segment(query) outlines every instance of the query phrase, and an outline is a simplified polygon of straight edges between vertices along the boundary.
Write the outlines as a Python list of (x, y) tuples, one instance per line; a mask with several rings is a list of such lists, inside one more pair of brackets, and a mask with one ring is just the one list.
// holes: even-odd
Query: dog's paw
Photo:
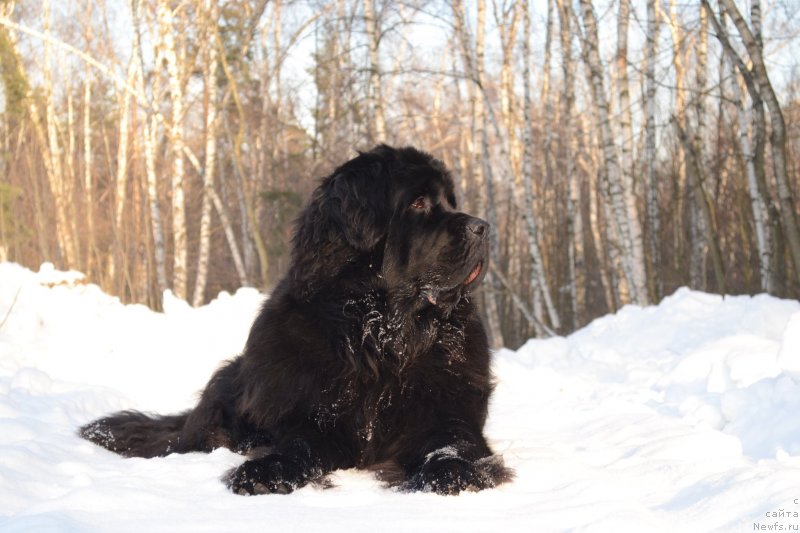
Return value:
[(513, 477), (512, 472), (504, 467), (500, 458), (495, 456), (488, 457), (475, 461), (468, 460), (446, 450), (430, 453), (421, 468), (401, 487), (405, 490), (412, 491), (432, 492), (443, 495), (455, 495), (465, 491), (475, 492), (493, 487)]
[(238, 467), (229, 472), (226, 478), (226, 484), (232, 492), (242, 495), (275, 494), (289, 494), (294, 490), (303, 486), (308, 482), (308, 477), (299, 463), (295, 460), (287, 456), (278, 454), (271, 454), (261, 458), (247, 461)]

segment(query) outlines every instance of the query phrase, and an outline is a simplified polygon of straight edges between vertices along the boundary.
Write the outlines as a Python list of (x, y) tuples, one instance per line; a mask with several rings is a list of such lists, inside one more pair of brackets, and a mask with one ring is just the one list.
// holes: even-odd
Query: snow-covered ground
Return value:
[(627, 307), (565, 338), (533, 340), (517, 351), (497, 352), (494, 367), (498, 382), (486, 431), (494, 447), (517, 472), (516, 481), (495, 490), (449, 497), (391, 492), (364, 472), (337, 472), (332, 489), (305, 488), (288, 496), (241, 497), (229, 493), (218, 477), (243, 459), (227, 450), (154, 459), (123, 459), (76, 437), (76, 427), (109, 411), (131, 408), (167, 413), (190, 407), (216, 365), (239, 352), (262, 297), (251, 288), (224, 295), (198, 310), (172, 298), (166, 301), (163, 315), (138, 305), (125, 305), (83, 281), (81, 274), (58, 272), (46, 264), (37, 274), (14, 264), (0, 264), (0, 531), (296, 531), (300, 532), (403, 531), (738, 531), (771, 530), (800, 531), (800, 303), (763, 296), (726, 298), (682, 289), (653, 308)]

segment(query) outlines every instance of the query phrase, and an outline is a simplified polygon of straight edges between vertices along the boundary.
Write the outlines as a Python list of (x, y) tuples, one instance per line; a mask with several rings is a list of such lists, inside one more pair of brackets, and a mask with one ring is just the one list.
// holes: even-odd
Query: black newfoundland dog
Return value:
[(240, 494), (286, 493), (310, 483), (326, 484), (326, 474), (336, 469), (361, 468), (375, 471), (380, 478), (403, 490), (453, 494), (493, 487), (511, 477), (500, 457), (493, 455), (482, 433), (492, 387), (487, 340), (479, 315), (468, 296), (486, 274), (490, 227), (482, 220), (457, 211), (453, 182), (443, 163), (416, 149), (379, 146), (343, 164), (321, 183), (297, 221), (290, 270), (271, 295), (253, 324), (243, 354), (227, 363), (210, 379), (195, 409), (176, 415), (155, 417), (131, 410), (111, 415), (82, 427), (79, 435), (124, 456), (151, 457), (226, 447), (249, 455), (246, 461), (224, 478), (231, 490)]

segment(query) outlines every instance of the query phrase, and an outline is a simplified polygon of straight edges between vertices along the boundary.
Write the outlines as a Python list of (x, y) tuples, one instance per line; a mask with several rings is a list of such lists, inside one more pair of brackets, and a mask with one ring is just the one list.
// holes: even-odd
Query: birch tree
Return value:
[[(628, 70), (628, 32), (630, 13), (630, 0), (619, 0), (617, 24), (617, 39), (616, 62), (618, 109), (621, 155), (620, 159), (621, 173), (626, 205), (635, 205), (634, 188), (633, 147), (632, 114)], [(636, 235), (632, 235), (631, 239), (637, 239)], [(629, 211), (628, 216), (633, 216)]]
[(508, 5), (504, 0), (500, 5), (496, 0), (492, 0), (493, 16), (498, 30), (501, 50), (500, 81), (500, 112), (504, 129), (508, 138), (510, 163), (513, 176), (519, 176), (521, 147), (517, 134), (518, 119), (516, 97), (514, 90), (515, 81), (514, 77), (515, 45), (517, 41), (520, 17), (528, 3), (517, 0), (513, 1)]
[[(530, 7), (526, 1), (523, 13), (523, 106), (523, 142), (522, 180), (524, 195), (522, 210), (531, 262), (532, 277), (531, 281), (532, 289), (541, 293), (552, 325), (556, 328), (560, 327), (560, 318), (552, 301), (549, 285), (544, 271), (542, 254), (539, 243), (539, 232), (534, 211), (533, 176), (533, 99), (532, 95), (530, 66), (531, 58), (531, 36)], [(543, 321), (541, 316), (535, 316), (537, 332), (540, 336), (544, 332), (542, 325)]]
[[(655, 299), (683, 283), (734, 293), (765, 291), (788, 298), (800, 295), (791, 237), (795, 146), (789, 133), (797, 128), (796, 106), (781, 109), (777, 102), (791, 102), (792, 77), (778, 87), (768, 53), (781, 46), (782, 54), (800, 41), (797, 21), (784, 19), (778, 41), (770, 34), (779, 14), (756, 1), (731, 0), (702, 1), (703, 13), (676, 0), (606, 3), (601, 23), (590, 2), (500, 0), (435, 4), (393, 4), (377, 0), (331, 1), (308, 13), (307, 5), (275, 0), (188, 1), (134, 0), (119, 25), (131, 24), (133, 62), (103, 23), (105, 5), (95, 2), (33, 5), (0, 0), (0, 75), (5, 106), (0, 106), (0, 144), (7, 156), (0, 161), (0, 255), (35, 269), (43, 260), (85, 270), (91, 280), (124, 300), (159, 306), (159, 296), (168, 286), (184, 286), (191, 303), (201, 304), (211, 280), (230, 291), (252, 280), (267, 290), (287, 261), (284, 224), (318, 177), (342, 162), (353, 149), (378, 140), (381, 128), (394, 144), (416, 144), (452, 167), (464, 209), (490, 220), (495, 236), (481, 304), (494, 345), (516, 346), (532, 334), (564, 333), (625, 302)], [(303, 72), (288, 74), (283, 64), (307, 53), (295, 44), (310, 32), (314, 30), (316, 47), (310, 72), (318, 89), (315, 103), (298, 94)], [(453, 28), (441, 46), (427, 40), (420, 49), (402, 27), (418, 22)], [(719, 84), (708, 75), (710, 56), (706, 22), (720, 44)], [(213, 246), (224, 238), (231, 253), (215, 258)], [(634, 6), (647, 15), (639, 29)], [(738, 25), (726, 19), (739, 8)], [(387, 113), (396, 119), (395, 127), (385, 124)], [(540, 40), (532, 37), (539, 16)]]
[(366, 27), (369, 49), (369, 106), (372, 116), (372, 123), (369, 129), (372, 143), (387, 141), (386, 131), (379, 59), (379, 43), (381, 38), (378, 19), (376, 18), (372, 4), (373, 0), (363, 0), (364, 20)]
[[(777, 220), (772, 224), (770, 193), (766, 183), (765, 160), (766, 120), (762, 96), (753, 72), (744, 62), (729, 40), (724, 6), (720, 5), (719, 20), (712, 12), (708, 3), (704, 1), (703, 7), (714, 28), (725, 55), (732, 65), (734, 101), (739, 123), (739, 144), (745, 164), (745, 173), (747, 180), (754, 220), (759, 267), (762, 288), (768, 292), (775, 291), (780, 283), (780, 274), (783, 254), (779, 254), (775, 249), (780, 240), (775, 228), (781, 224)], [(737, 72), (741, 77), (751, 101), (751, 105), (746, 109), (744, 104), (743, 95), (737, 81)], [(759, 2), (752, 3), (754, 27), (759, 28), (760, 15)], [(752, 124), (752, 140), (747, 134)], [(760, 28), (754, 34), (760, 36)]]
[[(68, 269), (77, 265), (76, 246), (72, 227), (73, 219), (70, 213), (72, 186), (67, 179), (63, 171), (62, 158), (62, 149), (58, 134), (58, 120), (55, 107), (54, 92), (52, 77), (52, 42), (50, 36), (51, 15), (50, 10), (50, 0), (44, 0), (42, 4), (45, 40), (44, 45), (44, 64), (43, 68), (46, 134), (46, 140), (40, 133), (40, 138), (45, 149), (45, 164), (56, 213), (56, 232), (61, 250), (63, 263)], [(29, 99), (33, 116), (35, 122), (39, 122), (38, 107), (33, 96)]]
[[(486, 174), (489, 164), (487, 121), (483, 89), (483, 72), (485, 33), (485, 15), (486, 9), (485, 0), (478, 0), (475, 44), (473, 49), (471, 36), (467, 26), (463, 3), (461, 0), (456, 0), (453, 4), (455, 30), (460, 43), (467, 76), (473, 84), (470, 94), (472, 145), (472, 167), (474, 187), (477, 192), (477, 212), (481, 214), (486, 213), (489, 223), (497, 229), (496, 218), (493, 214), (494, 205), (490, 197), (493, 187), (490, 176)], [(487, 283), (489, 290), (484, 290), (484, 299), (486, 310), (488, 327), (493, 346), (498, 347), (503, 345), (503, 341), (496, 295), (491, 289), (493, 282), (491, 274)], [(492, 260), (497, 264), (498, 256), (496, 238), (494, 238), (491, 247)]]
[(178, 298), (186, 299), (188, 278), (187, 261), (188, 257), (184, 189), (185, 170), (184, 165), (184, 139), (183, 124), (184, 114), (183, 91), (178, 63), (178, 57), (174, 35), (175, 29), (173, 13), (167, 0), (158, 0), (156, 6), (157, 21), (163, 48), (163, 59), (165, 64), (171, 103), (170, 136), (172, 163), (171, 185), (172, 189), (173, 263), (173, 292)]
[[(131, 104), (132, 96), (130, 91), (122, 90), (120, 97), (120, 115), (116, 161), (115, 186), (113, 224), (114, 241), (109, 262), (109, 278), (113, 280), (123, 280), (127, 277), (121, 272), (118, 276), (119, 271), (127, 268), (123, 246), (124, 239), (123, 216), (126, 204), (126, 190), (128, 182), (128, 152), (130, 133)], [(139, 75), (139, 68), (137, 44), (138, 39), (134, 38), (131, 56), (127, 67), (126, 82), (128, 86), (135, 86)]]
[[(783, 113), (769, 77), (762, 53), (762, 47), (732, 0), (720, 0), (726, 12), (731, 19), (741, 38), (752, 64), (749, 70), (765, 101), (770, 118), (771, 129), (770, 144), (773, 167), (783, 225), (789, 247), (789, 252), (794, 268), (795, 278), (800, 284), (800, 227), (797, 219), (796, 206), (787, 171), (786, 148), (786, 128)], [(702, 0), (708, 11), (711, 15), (707, 0)], [(760, 9), (756, 10), (757, 20), (760, 20)]]
[(205, 122), (205, 155), (203, 171), (203, 195), (201, 211), (199, 251), (198, 256), (197, 272), (192, 302), (193, 306), (201, 306), (204, 300), (208, 269), (210, 248), (212, 203), (210, 192), (214, 186), (216, 160), (217, 102), (217, 62), (218, 42), (216, 25), (218, 16), (218, 9), (216, 0), (205, 0), (203, 8), (205, 53), (203, 64), (203, 75), (205, 82), (206, 115)]
[(675, 117), (673, 121), (680, 141), (684, 148), (689, 166), (690, 187), (698, 212), (698, 216), (702, 218), (703, 224), (696, 230), (705, 232), (704, 237), (711, 251), (713, 265), (718, 291), (723, 295), (727, 293), (724, 268), (714, 213), (713, 214), (712, 201), (705, 185), (706, 179), (701, 160), (692, 139)]
[(573, 318), (573, 327), (577, 328), (583, 322), (586, 303), (585, 255), (584, 246), (584, 228), (581, 204), (581, 184), (576, 166), (576, 160), (578, 156), (577, 141), (578, 137), (573, 118), (575, 103), (575, 82), (571, 31), (572, 9), (568, 0), (556, 0), (560, 25), (559, 37), (562, 54), (562, 71), (563, 83), (561, 120), (563, 161), (565, 169), (564, 179), (568, 181), (567, 214), (567, 223), (569, 239), (568, 250), (570, 294)]
[(604, 157), (605, 177), (607, 181), (609, 198), (613, 211), (613, 221), (620, 243), (624, 273), (627, 280), (632, 301), (645, 306), (648, 302), (642, 238), (637, 206), (633, 200), (632, 191), (626, 191), (625, 186), (616, 152), (604, 84), (602, 67), (599, 54), (597, 24), (591, 0), (580, 0), (585, 31), (581, 38), (584, 60), (586, 64), (599, 130)]
[[(145, 194), (148, 203), (150, 227), (153, 241), (153, 254), (154, 268), (156, 275), (157, 305), (161, 304), (160, 299), (167, 288), (167, 281), (164, 237), (162, 225), (158, 191), (158, 177), (156, 171), (156, 154), (157, 134), (159, 127), (155, 103), (160, 98), (160, 73), (154, 70), (150, 95), (147, 107), (148, 111), (142, 123), (143, 149), (145, 164)], [(135, 49), (139, 52), (136, 59), (139, 63), (139, 70), (143, 74), (137, 77), (137, 88), (140, 94), (145, 95), (144, 77), (145, 67), (144, 55), (141, 36), (142, 0), (133, 0), (132, 7), (134, 26)], [(160, 44), (156, 43), (154, 53), (156, 66), (161, 64), (162, 57)]]
[[(736, 71), (732, 69), (732, 80), (730, 84), (733, 94), (733, 103), (736, 109), (739, 132), (738, 137), (739, 146), (744, 160), (745, 172), (753, 217), (759, 268), (760, 283), (761, 289), (770, 294), (775, 294), (775, 286), (772, 273), (773, 252), (771, 235), (769, 230), (768, 201), (765, 197), (766, 185), (758, 178), (756, 150), (749, 133), (753, 117), (750, 111), (753, 107), (745, 108), (744, 97)], [(763, 166), (761, 178), (763, 181)]]
[(657, 85), (655, 75), (658, 51), (659, 23), (656, 7), (656, 0), (647, 0), (646, 10), (647, 14), (645, 60), (645, 95), (644, 99), (645, 131), (646, 200), (646, 209), (648, 229), (648, 249), (651, 267), (649, 276), (652, 295), (659, 299), (663, 290), (657, 273), (661, 266), (659, 243), (660, 231), (660, 219), (658, 199), (659, 188), (656, 171), (656, 101)]
[[(82, 111), (83, 127), (83, 207), (87, 236), (86, 256), (84, 266), (88, 275), (92, 276), (95, 270), (94, 266), (97, 258), (96, 239), (93, 172), (93, 135), (91, 105), (92, 101), (92, 88), (93, 74), (91, 70), (91, 66), (87, 63), (84, 68)], [(88, 3), (86, 13), (86, 23), (85, 37), (87, 50), (91, 45), (93, 36), (91, 21), (92, 11), (92, 3)]]
[[(686, 99), (684, 54), (682, 48), (684, 41), (682, 29), (678, 16), (676, 0), (669, 0), (669, 14), (663, 13), (660, 2), (656, 4), (658, 10), (669, 29), (672, 45), (672, 66), (674, 70), (675, 98), (675, 108), (674, 115), (680, 124), (685, 125), (686, 107)], [(687, 188), (687, 161), (682, 145), (678, 143), (678, 160), (676, 166), (677, 176), (675, 206), (673, 218), (673, 239), (675, 252), (673, 256), (673, 262), (677, 268), (683, 256), (682, 248), (684, 241), (682, 237), (684, 214), (686, 210), (686, 203), (685, 199), (688, 195), (684, 192)], [(690, 278), (690, 284), (694, 284), (698, 281)]]
[[(695, 122), (691, 139), (693, 156), (698, 160), (688, 162), (690, 168), (696, 168), (696, 172), (689, 172), (694, 183), (689, 184), (691, 188), (700, 192), (701, 196), (695, 195), (694, 209), (690, 213), (692, 222), (691, 231), (690, 278), (693, 282), (693, 287), (706, 290), (706, 259), (710, 247), (714, 255), (719, 249), (711, 240), (714, 236), (713, 228), (709, 226), (714, 224), (713, 202), (709, 201), (704, 206), (705, 198), (710, 196), (709, 188), (703, 178), (705, 165), (702, 139), (705, 133), (705, 97), (708, 62), (708, 21), (704, 8), (699, 8), (699, 26), (697, 32), (697, 40), (695, 66), (695, 85), (692, 98)], [(719, 279), (721, 273), (716, 262), (721, 262), (721, 258), (713, 257), (718, 287), (724, 286), (724, 280)]]

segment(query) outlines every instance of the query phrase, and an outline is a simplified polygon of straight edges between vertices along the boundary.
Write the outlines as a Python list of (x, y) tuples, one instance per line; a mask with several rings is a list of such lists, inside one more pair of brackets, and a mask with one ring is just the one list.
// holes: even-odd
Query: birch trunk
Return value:
[(771, 129), (770, 142), (773, 165), (784, 231), (789, 245), (789, 250), (794, 268), (795, 279), (800, 283), (800, 227), (797, 220), (796, 205), (787, 172), (786, 147), (786, 131), (784, 118), (780, 105), (769, 78), (758, 39), (754, 36), (735, 4), (732, 0), (719, 0), (736, 27), (752, 63), (751, 71), (765, 101), (770, 117)]
[[(118, 137), (118, 148), (116, 158), (115, 191), (114, 200), (113, 233), (113, 243), (109, 263), (109, 280), (117, 285), (117, 292), (121, 292), (122, 285), (117, 282), (125, 279), (127, 266), (125, 261), (123, 220), (123, 216), (126, 203), (126, 194), (128, 170), (128, 148), (130, 133), (131, 91), (123, 91), (120, 107), (120, 119)], [(137, 86), (136, 80), (138, 76), (138, 53), (136, 49), (136, 39), (134, 39), (133, 49), (127, 70), (126, 83), (130, 86)]]
[[(543, 261), (539, 243), (539, 233), (534, 210), (533, 174), (533, 101), (530, 76), (531, 38), (530, 7), (526, 1), (523, 16), (523, 82), (524, 98), (523, 119), (524, 123), (523, 141), (522, 179), (524, 194), (524, 200), (522, 214), (525, 225), (528, 247), (531, 260), (531, 283), (534, 294), (539, 293), (544, 300), (550, 316), (550, 322), (557, 330), (560, 326), (560, 318), (553, 303), (543, 266)], [(544, 334), (541, 305), (534, 305), (535, 325), (537, 336)]]
[(500, 74), (500, 108), (503, 124), (508, 137), (510, 165), (513, 177), (520, 177), (521, 165), (521, 146), (517, 135), (518, 115), (514, 88), (515, 84), (513, 64), (515, 60), (514, 53), (518, 30), (521, 11), (527, 6), (527, 2), (518, 1), (508, 10), (498, 9), (497, 3), (493, 1), (495, 23), (497, 24), (500, 37), (502, 56)]
[[(481, 198), (482, 190), (478, 185), (481, 179), (483, 170), (482, 164), (475, 167), (472, 163), (475, 159), (474, 139), (475, 121), (474, 116), (477, 103), (478, 90), (475, 86), (473, 70), (473, 59), (471, 49), (471, 38), (467, 32), (464, 9), (462, 0), (454, 0), (453, 4), (454, 26), (454, 37), (461, 51), (461, 57), (468, 82), (466, 86), (466, 95), (470, 113), (471, 126), (468, 132), (465, 128), (460, 128), (461, 146), (459, 161), (463, 174), (461, 188), (465, 192), (469, 189), (468, 174), (478, 194), (472, 195), (464, 194), (465, 205), (470, 211), (481, 213), (483, 203)], [(454, 53), (453, 70), (457, 72), (457, 66)], [(456, 90), (460, 89), (457, 84)]]
[(638, 211), (631, 192), (627, 193), (616, 153), (604, 84), (602, 68), (598, 48), (598, 37), (596, 19), (590, 0), (580, 0), (585, 28), (585, 35), (581, 37), (584, 53), (584, 59), (587, 65), (594, 104), (597, 115), (605, 162), (605, 170), (608, 187), (609, 198), (613, 211), (613, 216), (621, 247), (622, 262), (632, 301), (640, 305), (648, 304), (643, 249)]
[[(605, 302), (609, 313), (616, 309), (612, 285), (610, 281), (610, 274), (611, 266), (608, 260), (607, 246), (602, 237), (598, 212), (599, 205), (597, 196), (599, 167), (597, 152), (585, 125), (585, 114), (575, 114), (575, 132), (585, 150), (576, 154), (576, 162), (586, 177), (588, 212), (588, 228), (597, 258)], [(569, 8), (566, 14), (577, 24), (570, 5), (566, 4)]]
[(744, 105), (744, 98), (735, 71), (732, 71), (732, 82), (733, 98), (737, 113), (739, 132), (738, 139), (745, 165), (745, 173), (750, 197), (753, 216), (759, 265), (760, 282), (761, 290), (774, 295), (775, 289), (771, 272), (772, 256), (772, 250), (770, 234), (767, 230), (769, 226), (767, 203), (762, 195), (757, 175), (755, 151), (749, 135), (749, 127), (752, 122), (752, 117)]
[[(683, 38), (678, 17), (676, 1), (670, 0), (669, 15), (662, 18), (667, 22), (670, 33), (673, 53), (672, 60), (675, 71), (675, 115), (681, 125), (685, 124), (686, 104), (685, 91), (685, 69), (683, 63), (683, 53), (681, 49)], [(685, 198), (690, 195), (685, 193), (687, 186), (687, 157), (684, 153), (683, 147), (679, 144), (679, 156), (680, 160), (677, 165), (677, 197), (675, 201), (676, 205), (673, 225), (674, 231), (673, 237), (674, 245), (673, 261), (676, 269), (680, 268), (682, 259), (684, 255), (683, 250), (684, 241), (683, 236), (683, 223), (686, 203)], [(657, 9), (661, 10), (660, 4), (657, 4)]]
[(344, 0), (336, 0), (337, 16), (334, 20), (334, 33), (337, 34), (332, 39), (332, 57), (335, 58), (335, 64), (328, 70), (329, 82), (328, 90), (326, 93), (326, 107), (327, 125), (323, 140), (324, 148), (327, 153), (331, 152), (337, 141), (337, 134), (339, 126), (337, 119), (339, 115), (338, 102), (337, 96), (335, 88), (340, 86), (341, 82), (340, 76), (344, 71), (344, 65), (345, 57), (341, 50), (341, 45), (339, 36), (337, 31), (340, 23), (344, 23), (344, 15), (345, 11)]
[[(126, 192), (128, 168), (128, 148), (130, 133), (130, 121), (131, 95), (130, 91), (123, 91), (120, 107), (120, 116), (116, 172), (115, 187), (114, 230), (116, 236), (117, 246), (119, 246), (122, 232), (122, 219), (126, 202)], [(126, 77), (126, 81), (129, 86), (135, 86), (138, 75), (138, 52), (135, 48), (136, 41), (134, 38), (134, 47), (128, 67)]]
[(577, 144), (578, 135), (575, 129), (573, 118), (575, 99), (575, 84), (571, 29), (572, 9), (567, 0), (555, 0), (559, 12), (560, 30), (559, 34), (562, 53), (562, 71), (563, 81), (561, 126), (562, 130), (562, 149), (565, 174), (564, 179), (570, 184), (567, 199), (567, 224), (569, 240), (568, 249), (570, 295), (573, 318), (573, 330), (583, 324), (586, 304), (586, 291), (584, 239), (584, 226), (581, 205), (581, 185), (576, 167), (576, 159), (578, 155)]
[[(705, 201), (705, 196), (710, 195), (709, 188), (700, 173), (694, 172), (695, 183), (689, 186), (694, 189), (699, 187), (702, 195), (694, 194), (695, 201), (694, 208), (691, 214), (691, 232), (690, 279), (693, 287), (702, 290), (706, 290), (706, 281), (707, 259), (709, 248), (716, 246), (706, 238), (715, 233), (711, 228), (705, 227), (712, 221), (706, 212), (712, 204), (705, 206), (701, 203)], [(696, 48), (695, 73), (695, 87), (692, 99), (696, 122), (691, 139), (692, 155), (697, 161), (689, 162), (690, 167), (695, 166), (704, 176), (705, 161), (702, 148), (702, 139), (705, 133), (705, 97), (707, 73), (708, 31), (708, 20), (705, 10), (700, 6), (698, 36), (698, 42)], [(719, 271), (715, 265), (715, 272), (717, 276), (717, 286), (724, 285), (724, 280), (719, 279)], [(688, 127), (688, 121), (681, 126)]]
[[(75, 245), (71, 228), (72, 221), (68, 211), (71, 204), (71, 187), (64, 175), (62, 163), (62, 149), (58, 140), (57, 127), (57, 119), (54, 100), (52, 76), (52, 51), (50, 33), (50, 0), (43, 0), (44, 33), (46, 38), (44, 44), (44, 66), (43, 70), (44, 80), (45, 114), (47, 136), (46, 140), (45, 163), (46, 171), (55, 206), (56, 216), (56, 233), (65, 268), (72, 268), (77, 267)], [(38, 122), (38, 112), (33, 119)], [(30, 104), (39, 111), (35, 103)]]
[[(482, 84), (484, 53), (485, 0), (477, 0), (477, 25), (474, 49), (467, 27), (463, 1), (457, 0), (453, 4), (455, 30), (460, 43), (467, 76), (471, 82), (470, 100), (471, 114), (471, 150), (473, 185), (476, 192), (476, 211), (487, 218), (495, 232), (496, 228), (491, 216), (490, 206), (485, 195), (492, 194), (491, 185), (487, 183), (489, 178), (486, 174), (487, 166), (488, 139), (486, 129), (487, 122)], [(489, 274), (483, 293), (490, 339), (493, 347), (503, 346), (503, 341), (493, 279)], [(497, 261), (497, 248), (494, 241), (491, 246), (492, 261)]]
[[(77, 224), (77, 214), (74, 208), (74, 200), (75, 202), (74, 190), (77, 183), (77, 175), (75, 169), (75, 159), (76, 153), (74, 109), (73, 95), (71, 89), (66, 93), (67, 105), (67, 147), (65, 155), (65, 161), (67, 169), (66, 178), (70, 192), (69, 199), (71, 209), (70, 218), (71, 219), (70, 228), (72, 232), (72, 240), (74, 244), (75, 266), (85, 273), (85, 264), (82, 260), (81, 244)], [(64, 65), (66, 62), (62, 56), (61, 64)]]
[[(87, 237), (85, 260), (86, 275), (94, 278), (97, 256), (94, 207), (94, 189), (92, 176), (93, 166), (93, 135), (91, 118), (92, 85), (93, 79), (91, 67), (87, 62), (84, 67), (83, 90), (83, 99), (82, 103), (83, 113), (83, 195), (83, 211)], [(92, 3), (87, 3), (85, 19), (87, 21), (85, 33), (86, 45), (87, 50), (91, 48), (91, 44), (93, 40), (93, 31), (90, 23), (93, 9)]]
[[(547, 12), (544, 49), (544, 59), (542, 77), (542, 84), (540, 96), (543, 107), (544, 123), (548, 125), (554, 123), (554, 113), (552, 101), (553, 100), (550, 80), (551, 76), (552, 46), (553, 22), (553, 0), (547, 0)], [(541, 174), (546, 183), (553, 183), (552, 168), (552, 159), (551, 155), (553, 134), (553, 128), (546, 126), (542, 128), (543, 136), (543, 156), (541, 159)]]
[[(498, 227), (495, 206), (494, 185), (491, 173), (489, 145), (487, 126), (487, 116), (485, 106), (485, 95), (483, 91), (484, 67), (485, 23), (486, 9), (485, 0), (477, 0), (477, 18), (475, 44), (474, 78), (477, 90), (476, 105), (473, 116), (475, 126), (474, 147), (481, 146), (482, 150), (475, 150), (475, 157), (480, 160), (474, 162), (483, 167), (482, 177), (486, 190), (485, 212), (489, 223), (494, 230), (494, 236), (490, 245), (492, 260), (496, 268), (500, 269), (500, 256), (496, 233)], [(490, 290), (484, 292), (488, 326), (493, 347), (498, 348), (504, 346), (498, 300), (497, 283), (493, 275), (489, 275), (487, 286)]]
[(369, 47), (369, 99), (373, 122), (369, 130), (372, 143), (386, 142), (386, 131), (380, 69), (378, 48), (380, 40), (379, 25), (373, 10), (372, 0), (363, 0), (364, 15)]
[(91, 114), (92, 79), (88, 67), (86, 68), (84, 81), (83, 104), (83, 167), (84, 173), (83, 185), (86, 227), (87, 227), (86, 267), (87, 275), (92, 276), (94, 269), (94, 255), (96, 251), (95, 242), (94, 207), (94, 198), (92, 174), (92, 137)]
[(203, 186), (204, 190), (201, 211), (199, 253), (192, 304), (197, 307), (203, 304), (207, 280), (210, 246), (210, 232), (212, 203), (209, 192), (214, 188), (214, 173), (216, 165), (217, 97), (217, 56), (218, 44), (216, 27), (217, 23), (217, 1), (205, 0), (204, 4), (206, 51), (203, 66), (206, 89), (205, 154), (203, 176)]
[[(782, 294), (785, 280), (784, 255), (782, 241), (780, 216), (773, 202), (772, 196), (767, 184), (765, 166), (766, 118), (762, 100), (755, 101), (751, 99), (751, 105), (741, 117), (746, 121), (744, 135), (747, 136), (746, 123), (753, 123), (753, 138), (750, 144), (748, 176), (748, 186), (753, 200), (754, 219), (757, 215), (762, 221), (763, 243), (759, 250), (759, 261), (761, 276), (761, 286), (767, 293), (775, 295)], [(735, 88), (739, 90), (740, 97), (736, 103), (744, 112), (744, 99), (738, 82)], [(757, 10), (758, 2), (753, 2), (753, 9)], [(732, 70), (735, 79), (735, 66)], [(754, 16), (754, 22), (759, 19)]]
[(656, 97), (657, 86), (655, 76), (656, 59), (658, 52), (659, 22), (656, 7), (656, 0), (647, 0), (647, 19), (645, 60), (646, 64), (645, 68), (646, 84), (644, 105), (645, 109), (645, 160), (647, 180), (647, 207), (646, 211), (649, 230), (648, 235), (648, 247), (650, 258), (650, 280), (651, 294), (655, 297), (656, 301), (660, 300), (663, 290), (661, 279), (658, 274), (661, 270), (661, 263), (659, 243), (660, 239), (660, 218), (658, 200), (659, 194), (656, 170)]
[(751, 10), (750, 15), (752, 27), (752, 31), (756, 45), (763, 50), (762, 21), (761, 8), (760, 4), (761, 4), (760, 0), (751, 0)]
[(690, 184), (703, 225), (701, 227), (705, 234), (706, 241), (710, 247), (717, 286), (718, 291), (723, 295), (727, 294), (727, 290), (717, 227), (711, 199), (705, 185), (705, 174), (702, 168), (699, 155), (695, 152), (695, 148), (691, 139), (677, 120), (673, 120), (680, 142), (683, 144), (689, 166), (689, 172)]
[[(642, 243), (641, 258), (634, 258), (634, 268), (640, 263), (644, 275), (644, 279), (634, 279), (632, 294), (635, 302), (641, 298), (643, 305), (647, 300), (647, 272), (641, 228), (639, 224), (639, 214), (636, 204), (633, 165), (633, 115), (631, 111), (630, 86), (628, 78), (628, 27), (630, 19), (630, 0), (620, 0), (617, 21), (617, 49), (616, 62), (618, 103), (619, 107), (620, 157), (620, 164), (622, 179), (622, 192), (624, 196), (627, 219), (633, 222), (629, 229), (632, 243)], [(631, 251), (636, 254), (636, 248), (635, 244)], [(635, 278), (640, 275), (634, 269)]]
[[(158, 179), (156, 171), (156, 150), (158, 126), (159, 122), (157, 116), (155, 103), (158, 99), (160, 94), (160, 73), (154, 70), (148, 109), (148, 113), (143, 122), (143, 148), (145, 163), (146, 194), (149, 210), (150, 229), (153, 241), (153, 257), (156, 276), (157, 292), (156, 306), (160, 306), (163, 293), (167, 288), (165, 249), (158, 192)], [(134, 0), (132, 7), (133, 13), (135, 46), (139, 56), (135, 58), (139, 63), (140, 72), (144, 72), (144, 57), (140, 29), (140, 25), (142, 18), (142, 0)], [(157, 42), (154, 47), (155, 64), (159, 66), (162, 62), (161, 47)], [(144, 76), (137, 76), (137, 88), (140, 95), (145, 95)]]
[(222, 224), (232, 256), (239, 280), (240, 286), (244, 287), (249, 285), (249, 283), (246, 272), (245, 264), (240, 253), (233, 227), (224, 205), (215, 190), (213, 188), (207, 191), (213, 203)]
[(752, 147), (752, 161), (755, 173), (756, 184), (765, 207), (768, 222), (767, 233), (767, 239), (768, 249), (771, 256), (769, 271), (771, 281), (767, 282), (776, 292), (780, 292), (783, 281), (783, 235), (781, 228), (780, 215), (772, 202), (766, 180), (765, 162), (766, 120), (762, 96), (753, 73), (734, 49), (730, 42), (725, 21), (725, 7), (720, 4), (719, 21), (715, 16), (707, 1), (703, 0), (702, 4), (706, 11), (708, 18), (714, 27), (718, 39), (725, 53), (741, 76), (751, 100), (752, 126), (753, 130)]
[[(236, 241), (232, 225), (228, 216), (224, 204), (214, 188), (204, 190), (208, 195), (219, 217), (225, 233), (233, 259), (236, 270), (239, 277), (241, 286), (248, 286), (249, 284), (246, 277), (245, 266)], [(198, 175), (202, 178), (204, 174), (203, 168), (195, 155), (186, 147), (184, 154)], [(222, 177), (222, 172), (218, 169), (218, 173)], [(224, 184), (225, 180), (221, 178), (220, 182)], [(219, 162), (218, 158), (214, 159)]]
[[(258, 195), (255, 189), (257, 181), (246, 175), (242, 162), (242, 146), (244, 142), (246, 116), (239, 92), (238, 85), (224, 54), (219, 54), (218, 58), (229, 85), (229, 90), (239, 116), (239, 128), (235, 135), (228, 135), (233, 138), (232, 155), (232, 160), (234, 172), (239, 187), (237, 191), (240, 195), (240, 207), (242, 211), (242, 215), (244, 234), (250, 236), (250, 240), (245, 239), (245, 260), (247, 261), (248, 245), (252, 243), (258, 256), (260, 278), (259, 282), (261, 287), (265, 289), (268, 282), (269, 260), (266, 244), (260, 232), (258, 203)], [(229, 130), (226, 122), (226, 130)]]
[(173, 15), (167, 0), (158, 0), (156, 7), (159, 29), (163, 45), (163, 56), (166, 67), (172, 110), (170, 125), (170, 135), (172, 159), (172, 175), (171, 179), (172, 193), (173, 241), (173, 292), (177, 297), (185, 300), (187, 296), (188, 275), (187, 270), (187, 242), (185, 204), (183, 184), (185, 176), (184, 157), (183, 120), (184, 116), (183, 103), (183, 92), (179, 72), (178, 57), (174, 35), (174, 22)]

